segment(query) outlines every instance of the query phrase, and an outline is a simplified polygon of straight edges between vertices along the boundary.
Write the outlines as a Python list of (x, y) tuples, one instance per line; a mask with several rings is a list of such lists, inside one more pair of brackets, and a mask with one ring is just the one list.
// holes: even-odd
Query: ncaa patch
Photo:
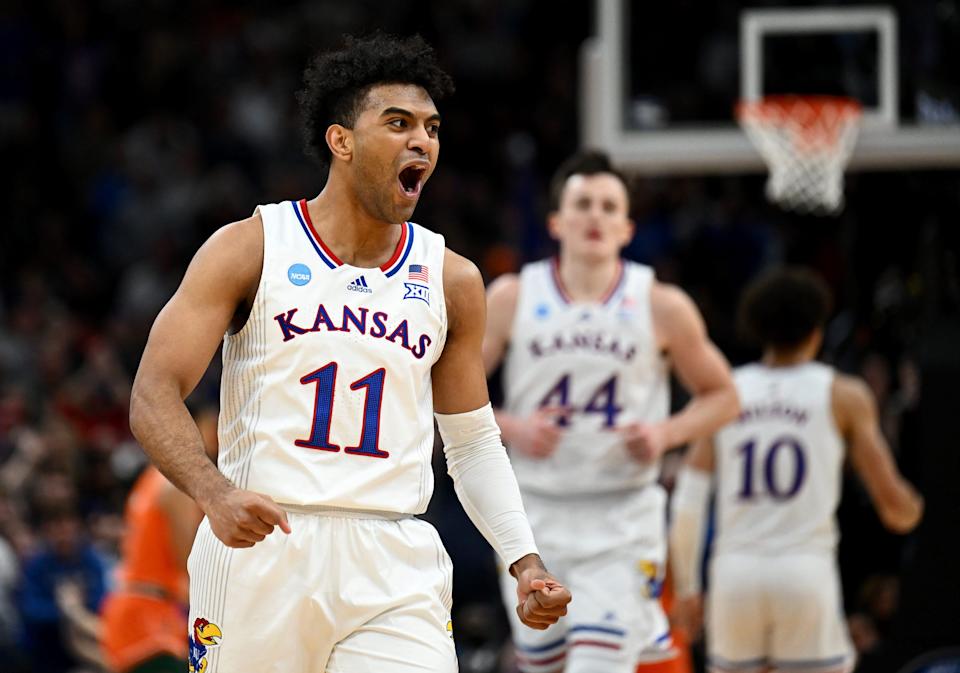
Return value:
[(303, 286), (310, 282), (312, 278), (312, 272), (305, 264), (297, 263), (290, 266), (287, 273), (289, 281), (296, 286)]
[(402, 299), (418, 299), (430, 305), (430, 298), (429, 287), (413, 283), (405, 282), (404, 286), (406, 290), (405, 294)]

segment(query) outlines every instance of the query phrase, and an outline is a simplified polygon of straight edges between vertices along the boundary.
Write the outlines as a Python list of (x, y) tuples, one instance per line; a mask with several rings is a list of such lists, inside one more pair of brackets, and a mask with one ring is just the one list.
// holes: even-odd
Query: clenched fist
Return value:
[(201, 503), (214, 534), (227, 546), (238, 548), (248, 548), (261, 541), (278, 526), (286, 535), (291, 532), (285, 511), (270, 498), (261, 494), (236, 488), (232, 488), (220, 496)]
[(570, 591), (545, 570), (538, 556), (528, 555), (513, 565), (510, 572), (518, 578), (517, 595), (518, 599), (517, 614), (523, 624), (537, 630), (543, 630), (557, 622), (559, 618), (567, 614), (567, 605), (572, 599)]

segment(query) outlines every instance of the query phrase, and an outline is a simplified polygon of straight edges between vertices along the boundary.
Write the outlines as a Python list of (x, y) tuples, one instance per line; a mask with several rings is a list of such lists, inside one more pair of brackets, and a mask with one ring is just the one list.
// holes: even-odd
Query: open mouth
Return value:
[(421, 190), (423, 182), (423, 177), (426, 172), (426, 167), (419, 165), (412, 165), (403, 169), (399, 174), (399, 183), (401, 191), (406, 197), (411, 198), (417, 197)]

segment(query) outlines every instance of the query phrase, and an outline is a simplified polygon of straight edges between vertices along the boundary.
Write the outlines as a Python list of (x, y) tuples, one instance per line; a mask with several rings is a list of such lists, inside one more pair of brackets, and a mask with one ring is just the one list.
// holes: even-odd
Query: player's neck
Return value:
[(353, 266), (373, 268), (387, 261), (393, 253), (401, 234), (400, 223), (387, 223), (373, 216), (363, 208), (359, 200), (343, 185), (329, 179), (325, 189), (316, 197), (307, 202), (308, 211), (315, 230), (324, 243), (342, 262)]
[(622, 261), (618, 256), (602, 261), (582, 259), (560, 253), (557, 263), (559, 276), (565, 290), (573, 301), (599, 301), (608, 295), (620, 276)]
[(761, 361), (765, 366), (773, 368), (784, 368), (797, 366), (811, 361), (812, 357), (806, 348), (802, 348), (789, 351), (781, 351), (768, 348), (764, 352)]

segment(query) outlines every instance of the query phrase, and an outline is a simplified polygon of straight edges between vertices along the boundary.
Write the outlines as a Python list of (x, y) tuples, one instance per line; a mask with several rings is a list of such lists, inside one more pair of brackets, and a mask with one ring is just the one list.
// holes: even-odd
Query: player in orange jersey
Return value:
[[(140, 475), (128, 499), (125, 518), (127, 529), (123, 547), (123, 559), (118, 571), (118, 589), (108, 597), (102, 610), (101, 643), (107, 663), (116, 673), (183, 673), (187, 656), (187, 584), (186, 562), (202, 513), (194, 501), (176, 488), (152, 465)], [(195, 417), (211, 458), (216, 460), (216, 411), (203, 410)]]

